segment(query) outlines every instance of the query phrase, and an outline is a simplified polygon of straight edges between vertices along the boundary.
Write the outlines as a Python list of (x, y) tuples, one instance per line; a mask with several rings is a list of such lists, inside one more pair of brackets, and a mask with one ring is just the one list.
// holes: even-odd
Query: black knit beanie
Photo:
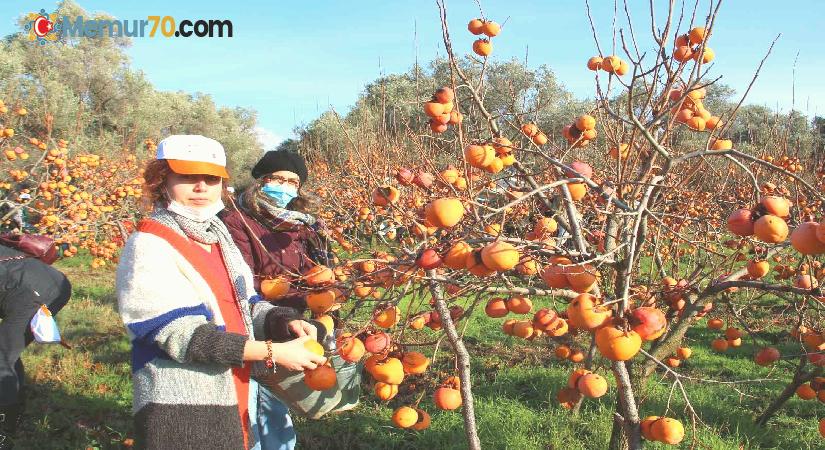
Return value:
[(251, 173), (254, 178), (258, 179), (266, 175), (279, 171), (289, 171), (298, 175), (303, 185), (308, 176), (308, 170), (304, 159), (300, 154), (287, 151), (268, 151), (256, 164), (253, 168)]

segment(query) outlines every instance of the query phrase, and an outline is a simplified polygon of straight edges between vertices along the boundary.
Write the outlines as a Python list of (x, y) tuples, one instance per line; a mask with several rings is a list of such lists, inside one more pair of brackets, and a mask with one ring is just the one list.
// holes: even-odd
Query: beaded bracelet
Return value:
[(265, 359), (265, 364), (267, 368), (272, 369), (274, 373), (275, 371), (275, 365), (273, 357), (272, 342), (271, 340), (266, 340), (267, 351), (267, 355)]

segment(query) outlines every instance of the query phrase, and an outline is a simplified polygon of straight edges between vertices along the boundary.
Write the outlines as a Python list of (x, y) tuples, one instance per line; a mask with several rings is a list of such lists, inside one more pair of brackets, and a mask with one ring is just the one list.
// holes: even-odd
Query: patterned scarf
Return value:
[[(308, 234), (307, 256), (314, 262), (319, 264), (330, 265), (333, 258), (329, 248), (328, 240), (329, 232), (323, 220), (317, 219), (312, 215), (279, 207), (271, 198), (260, 192), (258, 185), (254, 185), (237, 196), (237, 206), (243, 212), (257, 221), (269, 230), (274, 232), (283, 231), (293, 231), (305, 227), (313, 232)], [(254, 208), (250, 208), (250, 202), (256, 202), (257, 209), (261, 213), (256, 213)]]
[(179, 234), (202, 244), (218, 244), (235, 292), (235, 299), (239, 306), (247, 334), (251, 337), (253, 330), (248, 300), (255, 295), (252, 273), (226, 227), (220, 219), (216, 216), (205, 222), (197, 222), (170, 211), (164, 207), (156, 206), (150, 218), (170, 228)]
[[(274, 200), (263, 194), (254, 194), (248, 190), (238, 195), (238, 203), (241, 209), (248, 215), (254, 218), (269, 229), (275, 231), (285, 231), (294, 229), (301, 226), (311, 226), (315, 224), (316, 220), (314, 216), (308, 214), (279, 207)], [(250, 202), (255, 202), (261, 214), (256, 214), (253, 208), (249, 208)]]

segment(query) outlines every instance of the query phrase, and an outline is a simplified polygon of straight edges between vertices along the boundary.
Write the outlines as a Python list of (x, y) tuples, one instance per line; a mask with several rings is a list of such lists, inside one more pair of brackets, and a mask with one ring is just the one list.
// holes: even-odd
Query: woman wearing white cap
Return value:
[(159, 142), (156, 160), (150, 162), (144, 172), (145, 194), (154, 206), (151, 216), (141, 222), (124, 247), (118, 267), (116, 285), (119, 311), (131, 339), (136, 441), (141, 448), (210, 448), (233, 449), (249, 448), (253, 443), (249, 431), (248, 402), (250, 376), (254, 361), (256, 370), (272, 369), (277, 365), (294, 370), (314, 368), (325, 359), (305, 349), (303, 343), (317, 335), (311, 324), (298, 319), (288, 325), (300, 338), (281, 343), (268, 342), (267, 318), (281, 314), (280, 308), (258, 300), (254, 293), (252, 274), (224, 225), (216, 216), (223, 208), (222, 196), (224, 180), (228, 179), (224, 149), (217, 141), (197, 135), (176, 135)]

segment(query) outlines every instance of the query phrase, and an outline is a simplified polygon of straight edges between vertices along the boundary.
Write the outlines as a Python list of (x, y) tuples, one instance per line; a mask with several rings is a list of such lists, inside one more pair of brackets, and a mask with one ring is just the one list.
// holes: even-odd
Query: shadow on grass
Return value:
[[(804, 415), (797, 408), (799, 402), (792, 398), (765, 428), (755, 425), (755, 419), (781, 392), (787, 380), (763, 382), (756, 384), (724, 385), (684, 380), (684, 386), (693, 409), (697, 411), (702, 421), (712, 428), (697, 423), (700, 442), (713, 447), (723, 441), (727, 443), (738, 442), (743, 448), (782, 448), (790, 442), (798, 443), (798, 448), (823, 448), (816, 446), (816, 438), (800, 427), (797, 420), (788, 421), (789, 413), (796, 419)], [(644, 400), (640, 406), (641, 416), (663, 414), (668, 406), (671, 384), (668, 379), (660, 382), (662, 373), (656, 373), (648, 382), (643, 392)], [(761, 374), (750, 372), (749, 376), (741, 377), (740, 370), (721, 369), (712, 375), (708, 374), (704, 363), (680, 368), (683, 375), (694, 375), (694, 371), (703, 378), (729, 381), (762, 378)], [(671, 395), (669, 416), (679, 418), (689, 428), (690, 420), (682, 394), (678, 388)], [(779, 426), (783, 422), (793, 423), (795, 426)], [(814, 417), (813, 407), (808, 412)], [(736, 365), (738, 357), (730, 362)], [(783, 378), (775, 375), (769, 378)]]
[(45, 450), (80, 449), (90, 447), (109, 449), (127, 448), (123, 443), (126, 438), (132, 436), (132, 420), (129, 399), (117, 397), (118, 393), (114, 392), (110, 395), (100, 395), (96, 393), (82, 394), (71, 394), (61, 387), (50, 384), (37, 384), (29, 383), (28, 388), (28, 402), (22, 427), (18, 433), (17, 448)]
[(466, 442), (461, 424), (455, 424), (445, 428), (444, 421), (434, 428), (421, 432), (399, 429), (392, 426), (389, 415), (369, 407), (374, 411), (365, 411), (360, 407), (355, 410), (328, 417), (315, 421), (299, 418), (295, 419), (298, 438), (297, 448), (306, 449), (349, 449), (356, 450), (393, 449), (393, 450), (466, 448)]

